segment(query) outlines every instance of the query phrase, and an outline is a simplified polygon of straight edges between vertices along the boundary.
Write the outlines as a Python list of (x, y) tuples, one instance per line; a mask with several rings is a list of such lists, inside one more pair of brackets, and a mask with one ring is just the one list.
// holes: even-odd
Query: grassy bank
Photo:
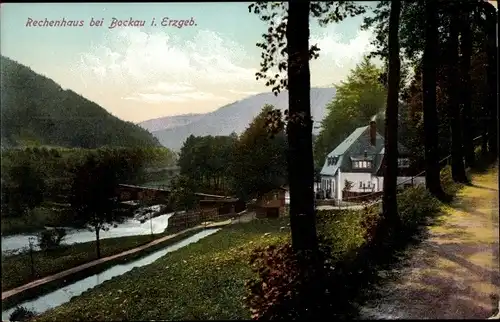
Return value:
[[(138, 259), (163, 248), (172, 245), (197, 233), (204, 229), (201, 228), (198, 228), (183, 232), (162, 242), (154, 245), (140, 252), (127, 255), (104, 262), (80, 271), (62, 279), (52, 281), (30, 290), (12, 296), (2, 301), (2, 308), (7, 309), (16, 305), (24, 301), (32, 299), (82, 279), (89, 276), (99, 273), (113, 266), (126, 263)], [(156, 237), (161, 237), (161, 235), (156, 235)]]
[(280, 232), (280, 227), (286, 226), (287, 219), (269, 221), (263, 220), (228, 226), (220, 232), (205, 238), (199, 242), (188, 246), (161, 258), (152, 264), (132, 271), (107, 282), (38, 318), (44, 321), (65, 321), (71, 316), (73, 320), (140, 320), (163, 319), (173, 320), (188, 319), (221, 319), (225, 320), (246, 318), (250, 317), (248, 310), (242, 307), (241, 299), (244, 295), (244, 281), (253, 274), (248, 266), (248, 255), (255, 246), (274, 243), (286, 238), (288, 232), (284, 230)]
[[(29, 253), (7, 256), (2, 256), (2, 291), (6, 291), (30, 282), (33, 280), (54, 274), (97, 259), (96, 254), (95, 241), (70, 245), (63, 245), (58, 249), (48, 252), (37, 251), (33, 253), (33, 260), (35, 271), (35, 277), (32, 276), (31, 267), (31, 259)], [(151, 235), (142, 235), (140, 236), (135, 236), (105, 239), (101, 240), (101, 256), (106, 257), (146, 244), (152, 240)], [(158, 238), (163, 235), (155, 235), (154, 238)]]
[[(35, 321), (65, 321), (70, 317), (76, 320), (158, 320), (215, 319), (228, 320), (251, 318), (250, 310), (243, 305), (243, 297), (248, 294), (244, 283), (257, 274), (251, 271), (249, 263), (250, 254), (256, 247), (283, 243), (289, 239), (288, 218), (272, 220), (257, 220), (247, 223), (228, 226), (220, 232), (170, 254), (145, 267), (130, 272), (112, 280), (108, 281), (65, 304), (37, 317)], [(332, 255), (344, 272), (348, 269), (355, 269), (353, 276), (359, 273), (359, 283), (356, 277), (346, 277), (345, 282), (353, 284), (345, 286), (338, 296), (354, 298), (368, 286), (374, 270), (362, 265), (376, 263), (356, 259), (357, 254), (366, 243), (366, 237), (371, 226), (367, 222), (368, 217), (377, 219), (378, 205), (361, 211), (346, 211), (334, 213), (323, 211), (318, 214), (318, 231), (332, 241)], [(415, 227), (425, 222), (426, 218), (435, 216), (440, 210), (440, 204), (427, 194), (426, 190), (420, 187), (407, 190), (399, 195), (399, 210), (405, 227)], [(446, 170), (443, 174), (444, 184), (450, 185), (449, 192), (457, 191), (457, 186), (449, 184)], [(347, 261), (355, 261), (353, 265), (343, 264)], [(362, 267), (371, 273), (364, 275)]]

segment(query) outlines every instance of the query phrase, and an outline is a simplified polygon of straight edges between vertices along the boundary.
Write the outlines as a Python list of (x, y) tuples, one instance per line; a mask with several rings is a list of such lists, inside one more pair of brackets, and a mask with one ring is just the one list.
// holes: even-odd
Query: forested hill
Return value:
[(120, 146), (124, 147), (147, 146), (159, 146), (159, 141), (146, 130), (130, 122), (126, 122), (117, 118), (98, 105), (70, 90), (64, 90), (52, 80), (36, 73), (29, 68), (1, 55), (1, 133), (2, 147), (27, 145), (36, 144), (69, 147), (94, 148), (105, 146)]

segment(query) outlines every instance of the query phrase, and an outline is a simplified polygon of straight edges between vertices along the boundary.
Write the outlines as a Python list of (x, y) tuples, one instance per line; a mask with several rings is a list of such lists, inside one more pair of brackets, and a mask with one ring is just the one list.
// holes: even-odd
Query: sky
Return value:
[[(69, 89), (97, 103), (114, 115), (124, 120), (135, 122), (165, 116), (192, 113), (205, 113), (257, 93), (268, 91), (263, 80), (256, 80), (255, 75), (260, 65), (260, 49), (255, 46), (268, 26), (256, 16), (248, 12), (248, 3), (217, 2), (211, 3), (16, 3), (2, 4), (0, 10), (1, 54), (29, 67), (36, 72), (52, 79), (65, 89)], [(311, 62), (311, 85), (318, 87), (330, 87), (345, 79), (349, 72), (371, 48), (372, 32), (360, 30), (362, 17), (355, 17), (327, 27), (320, 27), (312, 21), (310, 43), (320, 46), (320, 58)], [(43, 21), (60, 20), (83, 22), (83, 26), (57, 26), (54, 21), (52, 26), (43, 26)], [(127, 21), (131, 20), (145, 21), (144, 26), (117, 26), (111, 28), (113, 21)], [(179, 22), (170, 25), (161, 23), (164, 18), (168, 21), (187, 20), (187, 25), (179, 28)], [(103, 24), (90, 26), (97, 21)]]

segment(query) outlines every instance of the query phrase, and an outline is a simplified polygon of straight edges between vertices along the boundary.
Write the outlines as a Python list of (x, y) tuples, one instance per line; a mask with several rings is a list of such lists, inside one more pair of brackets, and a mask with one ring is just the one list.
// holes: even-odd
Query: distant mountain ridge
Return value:
[(106, 146), (137, 147), (160, 146), (159, 142), (152, 134), (135, 124), (121, 120), (108, 112), (102, 107), (70, 90), (64, 90), (52, 80), (35, 72), (29, 68), (1, 55), (0, 65), (1, 69), (1, 130), (2, 148), (31, 145), (45, 145), (66, 147), (95, 148)]
[(188, 113), (190, 114), (175, 115), (152, 119), (140, 122), (138, 125), (147, 130), (151, 132), (172, 128), (189, 124), (203, 117), (206, 114), (200, 114)]
[[(177, 151), (181, 148), (184, 142), (190, 135), (200, 136), (213, 135), (211, 136), (225, 135), (229, 135), (233, 132), (240, 134), (248, 127), (250, 123), (259, 113), (265, 104), (270, 104), (281, 110), (288, 109), (288, 92), (284, 91), (276, 96), (270, 92), (257, 94), (224, 106), (212, 112), (204, 114), (189, 114), (166, 117), (145, 121), (137, 124), (150, 131), (159, 141), (164, 146)], [(311, 88), (311, 113), (315, 122), (320, 122), (326, 114), (326, 107), (328, 103), (332, 101), (336, 93), (336, 88)], [(316, 127), (312, 132), (316, 135), (319, 131)]]

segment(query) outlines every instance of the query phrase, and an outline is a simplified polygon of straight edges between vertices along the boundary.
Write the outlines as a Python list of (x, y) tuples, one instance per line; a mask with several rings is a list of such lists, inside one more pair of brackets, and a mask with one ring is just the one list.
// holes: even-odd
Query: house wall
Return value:
[(375, 177), (373, 177), (371, 173), (351, 173), (347, 172), (342, 174), (342, 179), (340, 183), (341, 186), (341, 190), (343, 190), (345, 186), (345, 180), (347, 180), (353, 182), (353, 187), (349, 190), (352, 192), (370, 192), (373, 190), (371, 189), (365, 189), (358, 187), (360, 186), (360, 182), (364, 183), (366, 186), (370, 181), (372, 185), (375, 185), (374, 192), (378, 191), (377, 181)]
[(336, 192), (335, 190), (337, 200), (341, 200), (342, 198), (342, 192), (343, 186), (341, 182), (344, 180), (342, 180), (343, 174), (339, 168), (336, 177), (335, 175), (336, 187)]
[(336, 176), (335, 177), (329, 176), (322, 176), (321, 178), (320, 189), (324, 190), (326, 194), (327, 190), (328, 192), (329, 190), (331, 198), (335, 198), (335, 193), (337, 185)]

